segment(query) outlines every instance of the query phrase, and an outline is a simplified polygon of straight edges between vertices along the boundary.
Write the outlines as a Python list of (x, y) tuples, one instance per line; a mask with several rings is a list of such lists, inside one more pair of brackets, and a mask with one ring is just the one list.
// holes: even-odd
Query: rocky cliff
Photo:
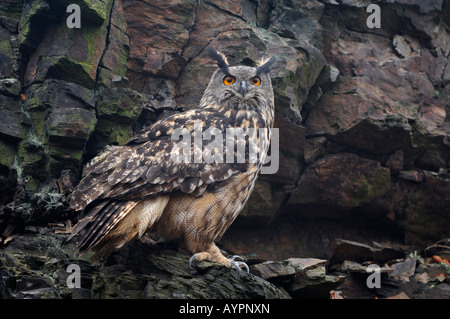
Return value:
[[(253, 0), (228, 1), (197, 0), (76, 0), (81, 10), (80, 28), (69, 28), (71, 0), (0, 0), (0, 208), (0, 233), (3, 242), (26, 227), (77, 218), (66, 207), (65, 198), (80, 179), (83, 165), (107, 145), (121, 145), (138, 130), (170, 114), (195, 107), (215, 67), (204, 54), (206, 48), (213, 47), (224, 52), (232, 64), (254, 65), (263, 56), (277, 56), (277, 67), (271, 74), (275, 93), (276, 125), (280, 133), (280, 165), (277, 174), (261, 175), (248, 205), (221, 241), (223, 246), (237, 253), (270, 260), (281, 260), (296, 256), (327, 258), (328, 245), (338, 237), (366, 242), (375, 241), (416, 245), (420, 247), (450, 236), (450, 117), (450, 69), (449, 56), (450, 2), (446, 0), (413, 1)], [(370, 28), (371, 11), (366, 9), (371, 3), (379, 5), (380, 28)]]

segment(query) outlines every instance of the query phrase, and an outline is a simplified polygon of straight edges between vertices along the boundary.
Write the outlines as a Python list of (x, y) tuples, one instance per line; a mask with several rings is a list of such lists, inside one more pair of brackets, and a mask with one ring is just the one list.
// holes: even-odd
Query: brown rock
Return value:
[(282, 188), (276, 186), (265, 180), (265, 175), (256, 181), (254, 189), (245, 207), (239, 216), (239, 218), (245, 218), (251, 221), (252, 225), (265, 225), (274, 219), (278, 210), (289, 194)]
[(306, 140), (304, 151), (304, 159), (306, 164), (310, 164), (320, 157), (326, 154), (327, 152), (325, 145), (328, 144), (328, 140), (324, 137), (322, 136), (318, 136), (320, 137), (309, 137)]
[(279, 112), (275, 112), (275, 118), (274, 127), (279, 129), (279, 143), (280, 151), (287, 155), (300, 160), (303, 156), (305, 145), (305, 128), (299, 125), (292, 122), (286, 118), (281, 114)]
[(398, 103), (386, 100), (379, 89), (358, 79), (343, 79), (336, 87), (335, 91), (324, 95), (318, 104), (310, 112), (305, 124), (307, 135), (327, 135), (329, 140), (374, 154), (388, 154), (400, 148), (411, 144), (411, 127), (408, 120), (418, 116)]
[[(271, 148), (274, 154), (273, 159), (270, 165), (278, 165), (278, 171), (274, 174), (261, 174), (261, 179), (271, 182), (295, 185), (294, 184), (298, 181), (302, 168), (302, 164), (301, 160), (303, 156), (303, 151), (305, 142), (304, 135), (305, 137), (304, 128), (292, 122), (279, 113), (275, 111), (275, 121), (274, 126), (278, 131), (278, 139), (279, 149), (275, 149), (273, 141)], [(276, 160), (275, 156), (278, 156), (278, 164), (274, 164)]]
[(342, 263), (347, 260), (359, 263), (370, 261), (370, 262), (382, 265), (388, 261), (404, 257), (405, 253), (401, 250), (390, 247), (386, 247), (376, 248), (369, 245), (358, 242), (336, 238), (330, 245), (329, 260), (329, 267), (333, 266), (333, 265)]
[(249, 0), (238, 1), (226, 0), (209, 0), (208, 3), (218, 7), (222, 10), (229, 12), (232, 15), (238, 16), (250, 24), (255, 23), (256, 21), (255, 11), (257, 4)]
[(126, 75), (128, 64), (128, 58), (130, 47), (129, 37), (127, 33), (127, 24), (124, 17), (121, 1), (114, 1), (111, 13), (110, 24), (106, 48), (100, 62), (97, 78), (97, 85), (104, 85), (109, 87), (114, 77), (122, 77)]
[[(418, 13), (410, 7), (406, 7), (404, 12), (388, 9), (382, 10), (385, 20), (382, 30), (375, 30), (381, 34), (366, 34), (362, 37), (360, 27), (366, 23), (358, 21), (354, 10), (343, 10), (337, 6), (326, 5), (325, 10), (339, 19), (329, 20), (323, 19), (326, 27), (330, 32), (330, 42), (323, 52), (329, 63), (336, 66), (340, 73), (335, 84), (310, 110), (304, 123), (308, 136), (325, 136), (327, 140), (339, 144), (340, 148), (349, 147), (352, 151), (363, 151), (373, 155), (385, 156), (399, 150), (403, 152), (403, 165), (395, 164), (393, 156), (386, 162), (387, 166), (393, 169), (392, 173), (397, 175), (404, 166), (410, 168), (412, 163), (419, 163), (421, 168), (437, 170), (442, 167), (443, 159), (448, 157), (443, 150), (427, 152), (421, 161), (416, 161), (427, 149), (440, 147), (439, 135), (442, 139), (449, 134), (444, 132), (445, 108), (436, 97), (435, 86), (441, 83), (445, 73), (441, 52), (448, 52), (448, 41), (442, 41), (447, 37), (446, 31), (436, 27), (431, 21), (433, 17), (437, 18), (441, 13), (433, 10), (429, 17)], [(406, 22), (410, 18), (414, 27), (428, 34), (437, 51), (428, 47), (418, 38), (395, 23), (401, 21)], [(340, 33), (339, 22), (348, 25), (348, 29), (359, 31)], [(318, 144), (317, 150), (321, 150), (322, 144)]]
[(397, 174), (403, 169), (404, 157), (404, 153), (403, 151), (399, 149), (388, 155), (386, 160), (385, 162), (385, 166), (389, 167), (391, 174)]
[(278, 277), (293, 276), (295, 273), (295, 269), (287, 260), (279, 262), (275, 261), (269, 261), (254, 265), (251, 266), (251, 272), (260, 277), (267, 280), (273, 279)]
[(297, 188), (291, 195), (288, 204), (312, 204), (316, 203), (341, 206), (342, 207), (357, 207), (372, 201), (375, 198), (382, 195), (388, 191), (391, 183), (390, 178), (389, 169), (382, 167), (378, 162), (362, 158), (354, 154), (345, 153), (327, 155), (323, 157), (307, 167), (300, 178)]
[[(194, 1), (150, 1), (127, 1), (123, 3), (123, 10), (126, 22), (128, 26), (127, 33), (130, 38), (130, 50), (128, 62), (128, 74), (133, 84), (136, 76), (130, 76), (135, 73), (140, 74), (146, 74), (173, 79), (177, 78), (181, 70), (184, 66), (186, 62), (181, 56), (183, 48), (187, 43), (189, 38), (189, 31), (194, 20)], [(135, 84), (141, 87), (140, 82)]]
[(398, 54), (399, 54), (403, 57), (409, 57), (413, 55), (419, 55), (420, 53), (420, 46), (419, 42), (415, 39), (409, 36), (394, 35), (393, 42), (394, 47)]
[[(308, 99), (310, 92), (324, 69), (326, 62), (321, 52), (316, 48), (308, 43), (292, 41), (292, 43), (273, 35), (269, 43), (274, 55), (279, 59), (279, 67), (272, 72), (275, 100), (277, 111), (287, 119), (293, 123), (300, 125), (304, 122), (301, 113), (304, 105)], [(296, 51), (292, 46), (299, 48)]]
[(283, 261), (269, 261), (253, 265), (250, 267), (252, 272), (256, 275), (268, 280), (280, 279), (281, 277), (292, 276), (299, 272), (304, 271), (310, 269), (310, 270), (320, 266), (325, 266), (326, 260), (314, 258), (290, 258)]
[[(414, 183), (416, 188), (414, 192), (410, 192), (407, 204), (404, 209), (404, 213), (406, 213), (406, 230), (405, 239), (408, 244), (416, 244), (422, 242), (434, 242), (446, 237), (442, 234), (446, 234), (450, 228), (450, 224), (447, 217), (450, 212), (450, 181), (444, 178), (440, 178), (437, 174), (432, 174), (425, 172), (423, 174), (423, 181), (420, 183)], [(401, 186), (407, 188), (407, 184)]]
[(287, 291), (295, 298), (307, 298), (314, 299), (318, 298), (323, 299), (328, 299), (330, 291), (339, 286), (344, 281), (343, 277), (331, 275), (327, 275), (325, 266), (316, 266), (307, 268), (297, 273), (292, 283), (288, 286)]
[(444, 124), (447, 114), (444, 106), (437, 103), (431, 99), (424, 99), (423, 105), (420, 105), (419, 111), (424, 122), (425, 127), (428, 132), (432, 132)]
[(336, 276), (327, 275), (325, 268), (326, 260), (313, 258), (290, 258), (283, 261), (269, 261), (250, 266), (252, 273), (276, 284), (282, 286), (289, 294), (295, 298), (329, 298), (329, 292), (343, 282), (343, 278)]
[[(229, 31), (234, 30), (238, 33), (247, 29), (250, 27), (241, 19), (221, 9), (226, 7), (228, 11), (233, 11), (238, 14), (242, 7), (235, 5), (239, 2), (233, 2), (229, 1), (225, 3), (223, 1), (213, 4), (206, 2), (197, 2), (195, 9), (195, 20), (191, 20), (189, 37), (189, 41), (183, 49), (182, 56), (189, 61), (200, 54), (204, 48), (206, 48), (211, 41), (221, 34), (230, 34)], [(236, 42), (234, 44), (223, 42), (225, 39), (230, 40), (230, 36), (224, 38), (221, 43), (217, 43), (214, 47), (219, 50), (223, 50), (229, 46), (229, 53), (233, 52), (234, 57), (238, 58), (242, 55), (242, 51), (252, 51), (243, 46), (238, 46)], [(247, 47), (251, 38), (243, 37), (240, 43), (245, 42)], [(230, 59), (230, 63), (236, 63), (236, 60)], [(234, 42), (239, 39), (234, 39)]]
[(335, 239), (331, 245), (330, 248), (329, 266), (349, 260), (358, 262), (362, 262), (367, 261), (372, 259), (373, 248), (365, 244), (347, 240), (339, 239)]
[(272, 13), (272, 22), (270, 26), (270, 30), (286, 38), (299, 39), (306, 41), (311, 41), (321, 29), (321, 25), (316, 23), (321, 16), (324, 5), (317, 1), (309, 0), (295, 3), (291, 3), (287, 2), (275, 3), (275, 7)]
[(411, 299), (406, 293), (402, 292), (399, 293), (399, 294), (389, 297), (385, 298), (388, 299)]
[[(369, 266), (377, 265), (376, 264), (371, 263), (369, 262), (365, 262), (364, 265), (360, 263), (352, 261), (346, 260), (340, 265), (340, 271), (343, 271), (349, 273), (355, 273), (366, 274), (366, 275), (374, 271), (369, 268)], [(379, 272), (382, 273), (388, 273), (392, 272), (393, 268), (387, 265), (383, 265), (382, 267), (378, 266), (379, 268)]]
[(424, 177), (422, 172), (410, 170), (401, 170), (399, 174), (399, 178), (400, 178), (411, 181), (418, 182), (422, 182)]

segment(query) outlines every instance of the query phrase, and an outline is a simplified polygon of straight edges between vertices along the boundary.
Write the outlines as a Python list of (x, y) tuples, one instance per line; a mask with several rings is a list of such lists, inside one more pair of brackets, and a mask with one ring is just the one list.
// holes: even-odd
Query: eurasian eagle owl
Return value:
[(218, 68), (212, 76), (198, 107), (166, 118), (144, 129), (122, 146), (109, 147), (85, 167), (85, 175), (68, 200), (73, 210), (84, 210), (84, 216), (76, 226), (70, 237), (78, 235), (77, 254), (82, 255), (89, 249), (95, 252), (94, 257), (98, 259), (121, 247), (135, 237), (140, 237), (148, 230), (166, 239), (183, 239), (187, 249), (194, 254), (189, 261), (211, 260), (239, 270), (243, 267), (248, 268), (243, 262), (224, 256), (213, 241), (221, 237), (243, 208), (251, 193), (269, 147), (274, 117), (274, 98), (269, 71), (275, 59), (266, 60), (256, 67), (240, 66), (229, 66), (226, 56), (211, 48), (207, 53), (217, 62)]

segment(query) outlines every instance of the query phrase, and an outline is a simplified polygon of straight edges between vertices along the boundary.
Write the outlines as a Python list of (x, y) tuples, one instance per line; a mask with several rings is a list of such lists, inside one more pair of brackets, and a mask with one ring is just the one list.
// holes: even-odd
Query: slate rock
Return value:
[(343, 282), (343, 278), (338, 276), (327, 275), (325, 265), (327, 261), (322, 259), (310, 258), (290, 258), (283, 261), (268, 261), (250, 266), (252, 272), (271, 282), (284, 288), (289, 294), (295, 298), (320, 298), (322, 299), (329, 298), (329, 292)]
[(399, 178), (415, 182), (422, 182), (424, 177), (422, 172), (413, 170), (403, 170), (399, 172)]
[(83, 149), (90, 135), (94, 130), (96, 122), (96, 118), (94, 112), (92, 111), (79, 108), (55, 108), (49, 115), (49, 117), (46, 122), (49, 141), (53, 146), (59, 146), (64, 147), (68, 144), (77, 149)]
[[(38, 227), (33, 232), (27, 231), (23, 234), (17, 234), (11, 242), (0, 251), (0, 273), (2, 277), (0, 284), (0, 293), (2, 297), (15, 298), (175, 298), (288, 298), (290, 297), (270, 283), (252, 274), (238, 276), (234, 270), (209, 262), (195, 263), (191, 269), (188, 264), (189, 255), (178, 251), (170, 246), (151, 246), (135, 241), (98, 264), (91, 264), (86, 260), (72, 257), (75, 249), (74, 244), (66, 241), (68, 234), (56, 234), (53, 229)], [(72, 289), (67, 286), (67, 267), (72, 264), (80, 266), (81, 280), (81, 289)]]
[(386, 247), (376, 248), (369, 245), (353, 241), (336, 238), (330, 245), (329, 261), (328, 266), (331, 267), (336, 264), (342, 263), (346, 260), (353, 261), (360, 263), (369, 261), (376, 264), (381, 265), (389, 261), (405, 257), (405, 253), (401, 250), (390, 247)]
[(6, 78), (0, 80), (0, 93), (2, 94), (15, 96), (19, 96), (20, 90), (21, 92), (21, 84), (19, 80), (15, 78)]
[[(97, 25), (101, 25), (105, 21), (107, 17), (107, 12), (108, 6), (111, 2), (111, 0), (79, 0), (76, 4), (80, 6), (80, 11), (82, 18), (83, 16), (83, 21), (88, 21), (92, 22)], [(70, 4), (72, 4), (71, 0), (49, 0), (50, 3), (62, 6), (65, 10)]]
[(276, 3), (274, 9), (271, 14), (271, 21), (270, 30), (286, 38), (301, 39), (305, 41), (312, 41), (321, 27), (316, 22), (321, 16), (324, 5), (316, 1), (304, 1), (296, 3)]
[(129, 88), (114, 87), (108, 88), (104, 87), (100, 87), (98, 91), (100, 93), (96, 105), (96, 115), (97, 121), (95, 125), (95, 129), (90, 138), (86, 148), (87, 153), (91, 156), (99, 153), (106, 145), (123, 145), (131, 138), (136, 131), (136, 123), (143, 110), (149, 103), (149, 97)]
[[(141, 74), (143, 73), (172, 79), (177, 78), (180, 72), (185, 65), (186, 61), (180, 56), (180, 52), (187, 43), (189, 36), (189, 30), (194, 21), (194, 1), (152, 1), (151, 7), (142, 1), (131, 1), (126, 3), (123, 7), (124, 16), (128, 25), (127, 33), (130, 37), (129, 72)], [(145, 41), (141, 39), (151, 39), (151, 46)], [(138, 78), (133, 75), (133, 81)]]
[(0, 134), (3, 134), (4, 136), (18, 140), (22, 140), (27, 138), (27, 131), (28, 131), (27, 127), (29, 126), (30, 122), (26, 115), (18, 110), (17, 111), (13, 111), (6, 109), (0, 109)]
[[(84, 22), (83, 28), (75, 28), (71, 29), (67, 27), (64, 18), (58, 21), (50, 20), (48, 22), (49, 26), (34, 50), (29, 57), (24, 78), (25, 85), (29, 85), (35, 82), (41, 82), (47, 79), (61, 79), (75, 83), (90, 89), (94, 88), (97, 74), (97, 70), (105, 48), (106, 44), (107, 29), (109, 24), (109, 19), (104, 20), (103, 24), (99, 27), (88, 22)], [(108, 1), (107, 6), (103, 9), (109, 18), (112, 1)], [(96, 1), (100, 5), (106, 4), (101, 1)]]
[(39, 28), (39, 24), (48, 19), (49, 5), (47, 1), (43, 0), (34, 0), (30, 1), (25, 1), (23, 6), (22, 13), (18, 27), (19, 34), (18, 35), (18, 41), (20, 46), (20, 50), (26, 53), (29, 53), (37, 47), (39, 41), (42, 34), (43, 28)]
[(391, 274), (390, 272), (390, 277), (394, 278), (401, 281), (405, 281), (408, 282), (415, 272), (417, 260), (412, 258), (406, 258), (405, 260), (399, 263), (393, 265), (393, 270)]
[(317, 268), (300, 272), (295, 278), (292, 284), (289, 286), (288, 291), (293, 298), (316, 299), (328, 299), (331, 291), (340, 285), (344, 281), (344, 277), (332, 275), (327, 275), (325, 267), (317, 267)]
[(299, 272), (309, 268), (313, 268), (319, 266), (323, 266), (326, 262), (326, 260), (319, 259), (313, 258), (290, 258), (283, 261), (268, 261), (261, 263), (253, 265), (251, 267), (252, 272), (266, 280), (274, 279), (280, 277), (292, 276)]
[(128, 27), (124, 15), (121, 1), (113, 1), (113, 6), (111, 10), (110, 22), (108, 36), (106, 40), (107, 42), (103, 55), (100, 61), (97, 73), (96, 85), (110, 87), (113, 81), (114, 77), (119, 78), (124, 77), (126, 74), (128, 66), (128, 59), (130, 48), (130, 41), (129, 36), (126, 32)]

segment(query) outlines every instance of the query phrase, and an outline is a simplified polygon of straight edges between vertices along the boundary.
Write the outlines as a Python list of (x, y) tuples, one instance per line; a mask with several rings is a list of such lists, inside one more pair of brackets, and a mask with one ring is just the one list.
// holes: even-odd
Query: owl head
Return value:
[(223, 54), (211, 48), (208, 51), (209, 56), (217, 62), (218, 69), (212, 76), (201, 101), (201, 106), (214, 104), (230, 108), (251, 110), (252, 109), (258, 111), (258, 108), (273, 108), (274, 100), (272, 84), (268, 73), (275, 61), (274, 57), (264, 61), (256, 67), (242, 66), (229, 66), (228, 62), (224, 54)]

